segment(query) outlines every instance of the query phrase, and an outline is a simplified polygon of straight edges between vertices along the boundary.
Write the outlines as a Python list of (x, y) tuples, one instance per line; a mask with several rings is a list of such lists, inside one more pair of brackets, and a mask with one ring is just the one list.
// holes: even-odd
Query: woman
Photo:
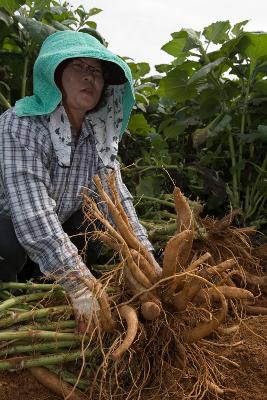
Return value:
[[(78, 253), (78, 248), (82, 248), (79, 238), (70, 240), (68, 233), (73, 234), (85, 229), (80, 227), (82, 220), (81, 208), (82, 202), (81, 192), (83, 187), (91, 188), (91, 195), (95, 196), (92, 177), (97, 174), (105, 187), (107, 174), (112, 170), (116, 171), (119, 195), (126, 212), (139, 239), (152, 251), (146, 232), (139, 222), (132, 204), (131, 195), (122, 182), (118, 164), (116, 160), (119, 141), (126, 127), (134, 101), (131, 74), (127, 64), (108, 50), (93, 37), (85, 33), (70, 31), (62, 31), (49, 36), (43, 44), (34, 66), (33, 80), (34, 86), (34, 95), (19, 100), (14, 107), (4, 113), (0, 119), (0, 280), (13, 281), (17, 279), (17, 275), (23, 268), (28, 257), (39, 265), (41, 272), (47, 277), (57, 280), (69, 294), (80, 330), (85, 330), (85, 324), (89, 326), (93, 313), (99, 309), (98, 302), (80, 278), (94, 279), (86, 264), (90, 265), (97, 255), (96, 247), (91, 241), (87, 251), (87, 259), (84, 261)], [(105, 213), (105, 205), (99, 204)]]

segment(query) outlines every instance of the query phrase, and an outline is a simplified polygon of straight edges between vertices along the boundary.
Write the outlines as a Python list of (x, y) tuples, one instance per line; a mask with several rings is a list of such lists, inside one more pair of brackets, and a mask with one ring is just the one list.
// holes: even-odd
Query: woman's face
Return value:
[(93, 109), (99, 103), (104, 86), (104, 80), (102, 68), (100, 63), (97, 59), (91, 58), (76, 58), (71, 60), (64, 69), (62, 74), (60, 88), (62, 92), (63, 106), (73, 114), (81, 115)]

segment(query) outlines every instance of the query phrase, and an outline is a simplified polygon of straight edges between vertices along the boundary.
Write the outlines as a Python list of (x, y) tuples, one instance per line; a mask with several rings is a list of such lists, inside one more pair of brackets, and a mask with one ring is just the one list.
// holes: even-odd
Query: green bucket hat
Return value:
[(111, 52), (94, 37), (86, 33), (69, 30), (57, 32), (47, 37), (43, 43), (38, 56), (35, 62), (33, 72), (33, 96), (28, 96), (16, 102), (15, 107), (15, 112), (17, 116), (34, 116), (48, 114), (54, 111), (61, 101), (62, 97), (61, 93), (55, 82), (54, 77), (55, 71), (58, 65), (63, 61), (69, 58), (84, 57), (96, 58), (102, 60), (104, 64), (104, 68), (108, 70), (108, 77), (106, 81), (108, 85), (123, 85), (123, 120), (121, 134), (123, 133), (127, 125), (132, 108), (135, 102), (131, 71), (127, 64), (119, 57)]

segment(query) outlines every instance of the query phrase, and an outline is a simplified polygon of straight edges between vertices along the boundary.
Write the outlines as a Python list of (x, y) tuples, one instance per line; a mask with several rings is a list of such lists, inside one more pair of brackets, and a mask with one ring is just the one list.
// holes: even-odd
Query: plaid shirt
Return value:
[[(11, 108), (0, 117), (0, 214), (10, 216), (13, 222), (17, 238), (32, 260), (39, 264), (41, 271), (47, 276), (51, 275), (58, 279), (66, 290), (77, 290), (84, 285), (79, 284), (79, 276), (89, 276), (90, 272), (78, 254), (78, 251), (62, 228), (62, 224), (76, 211), (82, 206), (81, 192), (83, 187), (93, 188), (92, 177), (98, 174), (104, 186), (108, 171), (99, 158), (95, 147), (93, 131), (89, 123), (85, 118), (78, 143), (72, 143), (71, 160), (71, 167), (59, 167), (53, 148), (48, 127), (47, 116), (25, 117), (17, 117)], [(116, 164), (118, 190), (121, 201), (136, 234), (142, 243), (151, 251), (153, 247), (148, 240), (146, 231), (139, 222), (132, 201), (132, 197), (122, 181), (118, 164)], [(70, 279), (71, 275), (77, 278)]]

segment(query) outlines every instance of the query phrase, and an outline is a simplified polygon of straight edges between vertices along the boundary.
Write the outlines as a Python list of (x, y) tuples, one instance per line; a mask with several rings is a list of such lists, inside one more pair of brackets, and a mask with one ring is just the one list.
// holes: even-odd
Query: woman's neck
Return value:
[(68, 108), (69, 107), (64, 106), (64, 107), (70, 123), (71, 125), (77, 133), (80, 133), (85, 114), (81, 112), (77, 112), (77, 110), (73, 110)]

